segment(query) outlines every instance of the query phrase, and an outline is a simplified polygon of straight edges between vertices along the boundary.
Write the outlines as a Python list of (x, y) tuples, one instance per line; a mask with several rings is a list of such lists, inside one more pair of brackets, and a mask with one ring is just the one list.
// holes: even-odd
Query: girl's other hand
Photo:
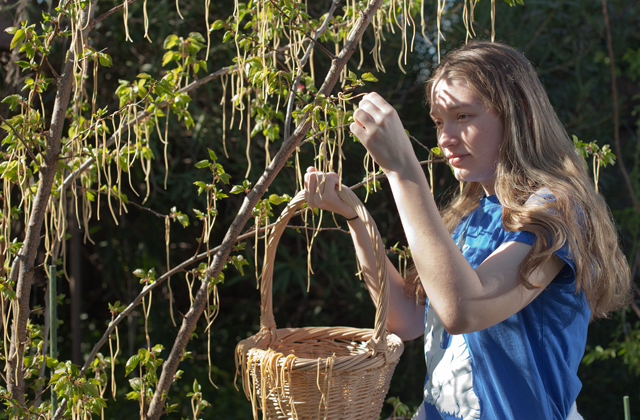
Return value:
[[(337, 191), (339, 187), (339, 175), (333, 172), (325, 173), (316, 171), (315, 167), (308, 167), (304, 179), (306, 201), (310, 207), (317, 208), (339, 214), (348, 219), (353, 218), (357, 216), (356, 212), (352, 209), (338, 196)], [(342, 188), (349, 188), (343, 185)]]
[(409, 139), (405, 131), (402, 123), (395, 109), (377, 93), (373, 92), (364, 96), (360, 102), (359, 107), (354, 113), (354, 121), (350, 126), (351, 130), (363, 144), (379, 166), (386, 172), (399, 172), (408, 167), (410, 163), (417, 160)]

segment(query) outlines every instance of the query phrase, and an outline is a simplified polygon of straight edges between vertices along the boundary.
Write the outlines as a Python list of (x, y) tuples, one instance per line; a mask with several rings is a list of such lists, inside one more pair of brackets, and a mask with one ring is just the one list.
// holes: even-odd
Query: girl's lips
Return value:
[(452, 166), (456, 166), (458, 164), (467, 157), (470, 155), (453, 155), (448, 158), (449, 165), (450, 163)]

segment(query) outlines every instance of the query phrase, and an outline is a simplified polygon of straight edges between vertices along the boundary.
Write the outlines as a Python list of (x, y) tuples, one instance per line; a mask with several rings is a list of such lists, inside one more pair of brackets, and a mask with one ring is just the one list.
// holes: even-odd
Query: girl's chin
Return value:
[(471, 173), (465, 170), (461, 170), (454, 167), (454, 175), (457, 181), (462, 182), (478, 182), (484, 185), (487, 184), (493, 184), (494, 180), (487, 176), (478, 176)]

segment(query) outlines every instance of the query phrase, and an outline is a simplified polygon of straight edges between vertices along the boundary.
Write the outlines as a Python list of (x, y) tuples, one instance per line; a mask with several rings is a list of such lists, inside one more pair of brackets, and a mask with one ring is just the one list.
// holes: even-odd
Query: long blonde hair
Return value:
[[(468, 87), (486, 106), (498, 114), (504, 126), (504, 137), (497, 160), (495, 192), (503, 208), (503, 227), (510, 231), (529, 231), (536, 235), (535, 243), (519, 267), (518, 279), (527, 288), (538, 287), (527, 280), (532, 271), (549, 260), (555, 251), (566, 245), (573, 256), (576, 268), (576, 291), (584, 290), (592, 312), (592, 317), (604, 317), (610, 312), (624, 305), (628, 298), (630, 279), (629, 267), (618, 243), (618, 235), (608, 208), (602, 196), (595, 191), (594, 185), (588, 174), (585, 162), (579, 155), (549, 101), (548, 96), (529, 61), (519, 52), (505, 44), (475, 41), (449, 53), (436, 68), (426, 85), (427, 101), (429, 101), (433, 86), (440, 80), (460, 79), (465, 81)], [(453, 231), (462, 218), (476, 207), (485, 190), (477, 183), (468, 181), (457, 196), (442, 211), (442, 217), (449, 230)], [(543, 189), (550, 191), (555, 200), (538, 199), (533, 206), (528, 200)]]

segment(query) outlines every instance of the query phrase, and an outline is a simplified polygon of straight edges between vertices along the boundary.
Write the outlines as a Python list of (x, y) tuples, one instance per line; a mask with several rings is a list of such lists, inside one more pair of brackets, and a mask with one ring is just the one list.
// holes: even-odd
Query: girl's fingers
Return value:
[[(383, 118), (383, 114), (378, 106), (368, 100), (364, 99), (360, 102), (358, 110), (365, 113), (367, 117), (363, 116), (361, 117), (365, 119), (364, 122), (367, 122), (366, 118), (368, 117), (374, 124), (380, 124)], [(355, 118), (355, 111), (354, 116)]]
[(354, 111), (353, 118), (354, 116), (354, 121), (361, 125), (365, 130), (368, 126), (370, 127), (376, 124), (376, 121), (369, 112), (362, 108), (359, 108)]
[(366, 130), (360, 123), (354, 122), (350, 124), (349, 128), (352, 133), (359, 139), (362, 139), (363, 136), (366, 132)]
[(376, 92), (372, 92), (364, 96), (362, 101), (366, 100), (373, 105), (382, 113), (387, 113), (394, 110), (394, 109), (381, 95)]

